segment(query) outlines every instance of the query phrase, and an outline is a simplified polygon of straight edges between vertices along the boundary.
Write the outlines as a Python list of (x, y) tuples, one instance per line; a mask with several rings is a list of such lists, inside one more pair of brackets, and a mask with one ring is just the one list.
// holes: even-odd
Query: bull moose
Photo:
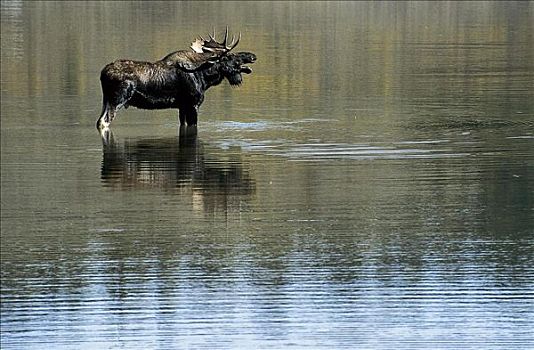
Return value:
[(103, 105), (101, 115), (97, 122), (97, 128), (102, 129), (109, 127), (116, 115), (118, 110), (132, 106), (143, 109), (162, 109), (175, 108), (179, 109), (179, 119), (181, 125), (197, 125), (198, 110), (203, 101), (206, 90), (219, 84), (226, 78), (232, 86), (239, 86), (243, 80), (242, 73), (249, 74), (253, 71), (246, 64), (253, 63), (256, 59), (256, 55), (249, 52), (231, 52), (237, 45), (241, 38), (241, 33), (228, 44), (228, 26), (225, 32), (223, 42), (218, 42), (215, 38), (215, 30), (206, 41), (201, 35), (191, 45), (191, 50), (181, 50), (173, 52), (156, 62), (147, 62), (119, 59), (105, 66), (101, 72), (100, 78), (103, 95)]

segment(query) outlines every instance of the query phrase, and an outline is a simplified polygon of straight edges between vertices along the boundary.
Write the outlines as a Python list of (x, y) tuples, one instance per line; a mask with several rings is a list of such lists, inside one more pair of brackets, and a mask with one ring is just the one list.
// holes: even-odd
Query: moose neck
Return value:
[(223, 81), (224, 77), (220, 70), (220, 64), (218, 63), (207, 69), (198, 72), (197, 75), (202, 82), (204, 90), (206, 90), (211, 87), (218, 85)]

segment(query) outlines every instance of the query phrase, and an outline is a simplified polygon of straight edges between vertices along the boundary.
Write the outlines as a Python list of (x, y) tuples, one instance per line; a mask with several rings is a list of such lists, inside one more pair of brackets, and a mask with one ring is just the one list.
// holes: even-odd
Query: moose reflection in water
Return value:
[(242, 210), (243, 203), (248, 200), (255, 190), (255, 186), (248, 169), (244, 167), (239, 153), (219, 153), (214, 149), (212, 153), (208, 152), (202, 142), (197, 138), (196, 127), (181, 126), (178, 137), (137, 139), (118, 142), (110, 129), (102, 132), (103, 148), (103, 157), (101, 171), (101, 179), (104, 185), (111, 188), (123, 190), (142, 189), (157, 189), (173, 194), (190, 195), (194, 209), (201, 209), (206, 212)]

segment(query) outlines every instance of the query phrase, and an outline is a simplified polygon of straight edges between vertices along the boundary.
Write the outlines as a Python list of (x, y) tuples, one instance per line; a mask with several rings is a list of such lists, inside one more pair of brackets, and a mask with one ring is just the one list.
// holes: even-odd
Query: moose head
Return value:
[(241, 38), (241, 32), (236, 39), (234, 34), (230, 43), (228, 43), (228, 27), (226, 27), (223, 42), (218, 42), (215, 38), (215, 30), (213, 30), (213, 34), (208, 34), (208, 41), (201, 36), (190, 45), (194, 52), (204, 54), (211, 53), (217, 55), (219, 60), (219, 66), (218, 68), (222, 74), (229, 82), (232, 86), (240, 86), (243, 80), (242, 73), (247, 74), (252, 73), (252, 69), (246, 65), (256, 61), (256, 55), (249, 52), (230, 53), (238, 44)]

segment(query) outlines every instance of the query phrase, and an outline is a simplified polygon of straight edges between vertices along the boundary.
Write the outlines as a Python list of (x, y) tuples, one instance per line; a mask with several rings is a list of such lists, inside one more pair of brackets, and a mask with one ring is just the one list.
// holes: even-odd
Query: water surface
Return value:
[[(10, 2), (2, 2), (1, 135), (1, 345), (2, 349), (167, 349), (171, 348), (412, 349), (525, 349), (533, 347), (534, 251), (534, 100), (533, 7), (531, 2), (402, 2), (398, 3), (204, 2)], [(238, 49), (255, 52), (259, 59), (239, 90), (225, 83), (209, 91), (200, 112), (198, 130), (179, 129), (177, 111), (121, 110), (110, 132), (101, 136), (93, 127), (101, 108), (99, 69), (116, 58), (156, 60), (177, 49), (186, 48), (195, 36), (226, 25), (244, 34)]]

